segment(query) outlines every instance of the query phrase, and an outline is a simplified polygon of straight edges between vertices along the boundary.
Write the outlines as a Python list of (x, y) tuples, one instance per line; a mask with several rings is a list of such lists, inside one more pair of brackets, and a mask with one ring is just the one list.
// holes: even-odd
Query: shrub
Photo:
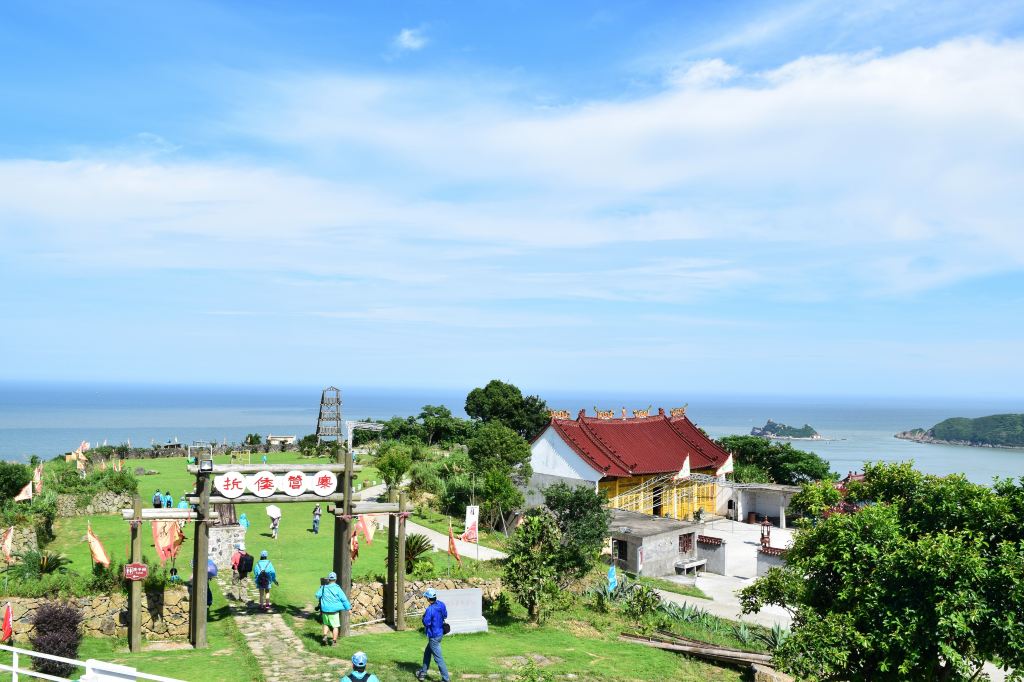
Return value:
[(625, 614), (635, 623), (639, 624), (642, 620), (656, 611), (661, 603), (661, 598), (654, 589), (648, 586), (638, 584), (631, 591), (627, 597), (625, 603)]
[[(51, 603), (44, 603), (36, 612), (34, 619), (35, 628), (30, 638), (33, 649), (39, 652), (72, 659), (76, 658), (82, 637), (79, 628), (82, 619), (81, 612), (70, 606)], [(77, 668), (73, 665), (35, 657), (32, 662), (33, 669), (41, 673), (68, 678)]]
[(429, 538), (422, 534), (414, 533), (407, 535), (406, 540), (405, 571), (407, 575), (414, 573), (418, 560), (428, 557), (434, 550), (433, 545)]
[(15, 580), (24, 581), (38, 580), (43, 575), (58, 573), (66, 573), (69, 560), (61, 554), (31, 550), (17, 556), (22, 560), (12, 565), (7, 572), (9, 577)]
[(0, 499), (10, 499), (17, 495), (32, 478), (32, 473), (31, 468), (23, 464), (13, 463), (0, 461)]
[(412, 577), (417, 580), (430, 580), (437, 577), (437, 570), (434, 562), (428, 559), (424, 559), (416, 562), (415, 567), (412, 573)]

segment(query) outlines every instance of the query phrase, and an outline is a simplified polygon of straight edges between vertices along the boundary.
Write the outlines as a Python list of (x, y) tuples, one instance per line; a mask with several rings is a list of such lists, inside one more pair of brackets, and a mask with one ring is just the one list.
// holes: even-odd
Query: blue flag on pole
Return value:
[(616, 570), (614, 565), (610, 565), (607, 576), (608, 584), (608, 590), (609, 594), (615, 590), (617, 586)]

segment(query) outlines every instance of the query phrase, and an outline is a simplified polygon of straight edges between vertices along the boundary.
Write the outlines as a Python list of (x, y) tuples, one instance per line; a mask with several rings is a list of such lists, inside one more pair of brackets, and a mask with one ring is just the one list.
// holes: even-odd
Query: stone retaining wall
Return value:
[[(188, 639), (189, 596), (186, 588), (174, 588), (161, 592), (157, 591), (145, 593), (142, 612), (142, 637), (151, 639), (178, 640)], [(128, 636), (128, 600), (126, 595), (116, 594), (57, 600), (75, 607), (82, 612), (82, 632), (86, 637)], [(25, 643), (34, 629), (33, 621), (36, 611), (43, 603), (56, 601), (44, 598), (20, 598), (14, 597), (9, 599), (13, 609), (15, 643)]]
[[(496, 599), (501, 590), (501, 581), (471, 578), (467, 580), (406, 581), (405, 613), (425, 610), (427, 603), (421, 594), (429, 587), (440, 590), (444, 589), (481, 588), (484, 601), (489, 602)], [(357, 623), (382, 619), (384, 615), (384, 584), (377, 582), (369, 583), (354, 583), (349, 597), (352, 604), (352, 622)]]
[(110, 491), (101, 491), (93, 496), (89, 504), (84, 507), (78, 507), (78, 495), (72, 494), (58, 494), (56, 504), (58, 517), (69, 517), (98, 514), (119, 513), (123, 509), (132, 508), (134, 499), (132, 495), (115, 493)]
[(11, 552), (14, 563), (18, 563), (20, 560), (17, 555), (23, 554), (32, 551), (38, 551), (38, 541), (36, 529), (30, 526), (15, 527), (12, 542), (12, 547)]

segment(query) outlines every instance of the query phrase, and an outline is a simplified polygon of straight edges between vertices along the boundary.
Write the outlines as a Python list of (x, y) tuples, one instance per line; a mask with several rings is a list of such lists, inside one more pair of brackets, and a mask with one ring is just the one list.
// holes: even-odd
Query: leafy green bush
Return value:
[(429, 538), (422, 534), (414, 533), (407, 535), (406, 540), (405, 570), (407, 575), (414, 573), (418, 560), (427, 556), (434, 551), (433, 545)]
[(11, 565), (7, 571), (8, 578), (20, 581), (30, 581), (39, 579), (41, 576), (54, 573), (66, 573), (69, 560), (61, 554), (32, 550), (18, 555), (20, 561)]
[(661, 603), (661, 598), (653, 588), (645, 585), (637, 584), (631, 591), (627, 597), (625, 603), (625, 613), (634, 623), (638, 624), (648, 616), (654, 614)]
[(32, 478), (32, 470), (27, 465), (16, 463), (0, 461), (0, 499), (10, 499), (17, 495)]

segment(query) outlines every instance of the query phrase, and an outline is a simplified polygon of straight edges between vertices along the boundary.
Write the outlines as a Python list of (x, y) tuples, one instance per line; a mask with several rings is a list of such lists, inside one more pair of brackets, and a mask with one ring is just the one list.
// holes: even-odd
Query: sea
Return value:
[[(194, 441), (239, 442), (249, 433), (301, 436), (315, 431), (322, 387), (235, 387), (86, 384), (0, 383), (0, 459), (26, 462), (33, 453), (45, 459), (73, 450), (83, 440), (98, 445), (130, 442), (134, 447), (169, 442), (190, 443)], [(574, 417), (578, 410), (611, 409), (615, 411), (687, 405), (687, 415), (713, 437), (746, 433), (770, 419), (795, 426), (812, 425), (825, 439), (820, 441), (792, 441), (795, 447), (820, 453), (839, 474), (861, 470), (865, 461), (912, 461), (921, 471), (941, 475), (960, 472), (976, 483), (990, 483), (996, 477), (1024, 477), (1024, 450), (920, 444), (893, 438), (895, 433), (917, 427), (927, 428), (949, 416), (974, 417), (1007, 412), (1024, 412), (1024, 401), (935, 398), (909, 398), (754, 396), (657, 392), (644, 394), (608, 391), (536, 391), (552, 408), (569, 410)], [(463, 408), (467, 390), (378, 388), (341, 385), (344, 419), (381, 419), (418, 414), (423, 405), (447, 405), (457, 416), (465, 416)]]

